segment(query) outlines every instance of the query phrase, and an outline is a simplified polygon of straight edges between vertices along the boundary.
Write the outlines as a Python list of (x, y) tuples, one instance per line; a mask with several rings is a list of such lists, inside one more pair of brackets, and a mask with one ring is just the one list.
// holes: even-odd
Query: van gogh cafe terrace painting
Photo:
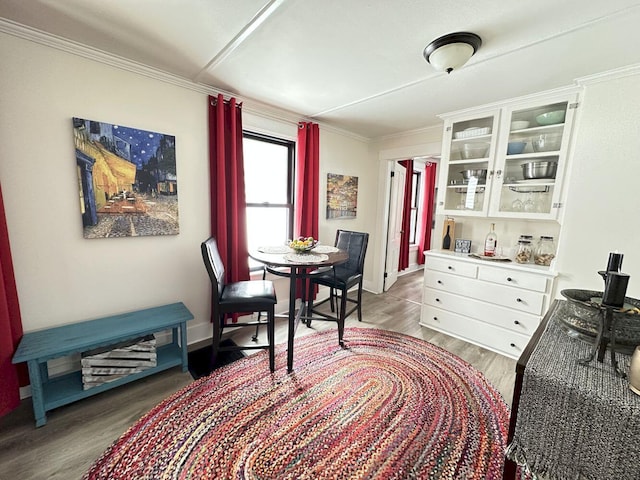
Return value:
[(178, 203), (178, 190), (174, 136), (131, 127), (73, 117), (73, 127), (81, 211), (84, 238), (104, 238), (157, 235), (175, 235), (179, 233)]

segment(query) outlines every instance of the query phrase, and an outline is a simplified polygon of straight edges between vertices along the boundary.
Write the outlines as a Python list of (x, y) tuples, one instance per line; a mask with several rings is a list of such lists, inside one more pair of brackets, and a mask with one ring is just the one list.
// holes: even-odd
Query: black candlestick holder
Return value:
[(589, 356), (577, 362), (583, 365), (590, 363), (597, 356), (597, 361), (603, 363), (607, 348), (609, 347), (611, 363), (614, 368), (616, 375), (621, 378), (626, 378), (626, 373), (620, 369), (615, 355), (616, 349), (616, 321), (617, 317), (613, 313), (620, 311), (620, 308), (602, 304), (600, 304), (600, 320), (598, 328), (598, 332), (591, 352)]
[(611, 363), (614, 368), (616, 375), (622, 378), (626, 378), (626, 374), (620, 369), (615, 355), (616, 347), (616, 322), (617, 316), (613, 312), (620, 312), (624, 307), (625, 297), (629, 279), (629, 275), (620, 272), (623, 255), (616, 252), (610, 254), (606, 271), (597, 271), (603, 279), (605, 284), (602, 300), (596, 303), (600, 311), (598, 331), (594, 345), (589, 357), (577, 361), (583, 365), (591, 362), (597, 353), (597, 361), (602, 363), (608, 346), (610, 351)]

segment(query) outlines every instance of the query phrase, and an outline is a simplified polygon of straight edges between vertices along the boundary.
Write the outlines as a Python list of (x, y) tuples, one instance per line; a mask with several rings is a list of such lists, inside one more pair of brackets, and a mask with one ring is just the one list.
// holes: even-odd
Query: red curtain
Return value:
[(8, 233), (4, 211), (1, 188), (0, 189), (0, 267), (1, 271), (0, 282), (0, 416), (7, 414), (18, 406), (20, 401), (19, 392), (19, 386), (29, 384), (25, 365), (21, 364), (19, 369), (11, 361), (15, 350), (23, 333), (17, 291), (15, 283)]
[(410, 247), (409, 240), (411, 225), (411, 207), (412, 191), (413, 169), (413, 159), (398, 161), (400, 165), (404, 166), (406, 170), (404, 190), (404, 198), (402, 222), (402, 231), (400, 243), (400, 249), (398, 271), (401, 271), (409, 267), (409, 251)]
[[(296, 189), (294, 211), (294, 238), (300, 236), (318, 238), (319, 228), (319, 125), (311, 122), (300, 122), (298, 126), (296, 176)], [(306, 287), (303, 281), (298, 279), (296, 286), (297, 298), (302, 297), (302, 292)], [(317, 288), (313, 295), (317, 292)]]
[(241, 104), (237, 104), (235, 97), (226, 101), (220, 93), (217, 97), (209, 96), (209, 155), (211, 234), (216, 238), (221, 257), (226, 269), (226, 282), (249, 280), (248, 249), (246, 223), (246, 205), (244, 177)]
[(430, 249), (433, 218), (433, 208), (435, 200), (435, 184), (437, 163), (427, 162), (425, 166), (423, 194), (423, 200), (421, 220), (421, 231), (419, 235), (419, 244), (417, 260), (417, 264), (424, 264), (425, 260), (424, 251)]
[(294, 212), (294, 237), (301, 236), (318, 238), (319, 192), (319, 125), (309, 122), (299, 122), (298, 127), (296, 177), (296, 190)]

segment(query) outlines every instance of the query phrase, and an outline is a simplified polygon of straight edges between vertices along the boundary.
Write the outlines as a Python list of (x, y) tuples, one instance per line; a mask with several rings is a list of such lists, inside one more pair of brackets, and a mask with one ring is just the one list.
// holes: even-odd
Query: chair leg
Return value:
[(334, 311), (335, 313), (335, 308), (337, 304), (337, 302), (334, 303), (335, 300), (334, 289), (333, 287), (330, 287), (330, 306), (332, 314)]
[(362, 320), (362, 279), (361, 279), (358, 286), (357, 302), (358, 317), (358, 321), (361, 322)]
[(267, 314), (267, 333), (269, 348), (269, 361), (270, 371), (273, 372), (275, 371), (275, 325), (274, 327), (275, 319), (275, 311), (273, 305)]
[[(343, 290), (342, 291), (341, 289), (339, 294), (337, 288), (334, 294), (335, 302), (335, 312), (337, 320), (340, 317), (341, 313)], [(346, 305), (346, 300), (344, 304)]]
[[(259, 330), (260, 324), (257, 324), (255, 333), (252, 337), (252, 341), (255, 342), (259, 341), (258, 340)], [(258, 312), (257, 321), (258, 322), (260, 322), (261, 314), (263, 312)]]
[(341, 299), (339, 312), (337, 317), (339, 342), (340, 346), (344, 347), (344, 342), (343, 338), (345, 325), (345, 315), (347, 304), (347, 293), (346, 289), (341, 291)]
[[(256, 325), (256, 332), (254, 336), (252, 337), (252, 341), (256, 342), (258, 341), (259, 329), (260, 325)], [(267, 274), (266, 266), (263, 266), (263, 271), (262, 280), (264, 281), (266, 278), (266, 272)], [(260, 322), (262, 312), (260, 311), (258, 312), (257, 313), (257, 322)]]
[(306, 326), (310, 329), (312, 320), (311, 318), (313, 314), (313, 303), (314, 297), (313, 292), (314, 286), (313, 282), (309, 280), (309, 287), (307, 304), (306, 309), (306, 313), (307, 317), (305, 321)]
[(222, 324), (224, 321), (224, 314), (218, 316), (218, 319), (213, 322), (212, 350), (210, 364), (211, 369), (212, 371), (215, 367), (218, 353), (223, 329)]

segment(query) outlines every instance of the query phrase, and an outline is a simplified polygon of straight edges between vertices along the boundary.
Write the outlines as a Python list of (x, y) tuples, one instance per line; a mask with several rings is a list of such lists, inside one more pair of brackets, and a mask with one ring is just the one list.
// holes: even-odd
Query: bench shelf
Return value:
[[(193, 316), (182, 302), (158, 307), (31, 332), (24, 335), (13, 358), (13, 363), (28, 362), (35, 420), (38, 428), (46, 423), (46, 412), (53, 409), (102, 392), (176, 366), (181, 365), (184, 372), (188, 370), (186, 324)], [(172, 330), (172, 342), (157, 348), (157, 365), (147, 369), (107, 383), (84, 390), (80, 371), (49, 378), (47, 363), (51, 359), (75, 354), (165, 330)]]

